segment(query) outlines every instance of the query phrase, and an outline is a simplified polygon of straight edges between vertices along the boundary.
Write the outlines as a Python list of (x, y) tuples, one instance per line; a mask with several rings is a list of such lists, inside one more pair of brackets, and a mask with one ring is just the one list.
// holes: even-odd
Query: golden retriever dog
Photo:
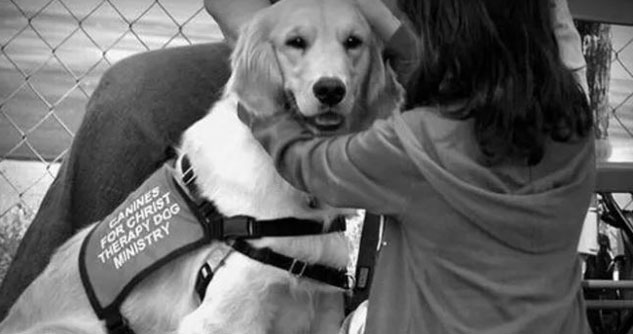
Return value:
[[(368, 24), (351, 1), (333, 0), (283, 0), (257, 14), (241, 33), (231, 59), (233, 71), (221, 100), (215, 103), (208, 114), (185, 131), (178, 151), (180, 156), (172, 169), (176, 180), (181, 177), (182, 156), (187, 157), (196, 176), (194, 181), (201, 197), (213, 202), (219, 211), (227, 217), (245, 215), (265, 220), (286, 217), (295, 217), (323, 222), (324, 232), (335, 217), (351, 211), (332, 208), (316, 202), (307, 194), (294, 189), (278, 175), (269, 157), (237, 117), (238, 102), (252, 113), (269, 114), (282, 109), (289, 101), (295, 105), (312, 131), (322, 135), (362, 129), (398, 106), (402, 92), (381, 56), (381, 43), (374, 37)], [(230, 240), (213, 240), (170, 261), (137, 283), (120, 305), (120, 311), (135, 334), (166, 333), (249, 333), (337, 333), (343, 319), (343, 290), (254, 260), (232, 249)], [(97, 317), (81, 281), (78, 257), (84, 240), (93, 228), (89, 227), (73, 237), (56, 251), (46, 269), (24, 292), (0, 327), (0, 333), (69, 333), (106, 334), (104, 322)], [(312, 264), (344, 269), (349, 262), (348, 239), (341, 233), (323, 233), (314, 235), (294, 237), (265, 237), (246, 241), (255, 248), (267, 247), (278, 253)], [(205, 263), (211, 263), (214, 274), (201, 301), (195, 290), (197, 274)]]

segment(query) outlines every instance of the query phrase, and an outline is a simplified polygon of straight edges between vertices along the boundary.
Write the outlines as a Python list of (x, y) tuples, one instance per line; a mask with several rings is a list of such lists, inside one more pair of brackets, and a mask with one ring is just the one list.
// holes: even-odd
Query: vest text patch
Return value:
[(79, 260), (81, 277), (93, 307), (100, 318), (118, 308), (133, 286), (141, 280), (154, 269), (185, 252), (194, 249), (207, 241), (205, 230), (186, 202), (173, 178), (169, 165), (166, 164), (149, 178), (114, 211), (94, 227), (83, 242)]

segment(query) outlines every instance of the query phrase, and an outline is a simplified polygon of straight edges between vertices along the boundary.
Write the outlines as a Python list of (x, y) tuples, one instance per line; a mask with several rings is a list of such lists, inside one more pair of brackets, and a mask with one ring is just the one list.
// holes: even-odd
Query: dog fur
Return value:
[[(344, 122), (339, 132), (366, 128), (375, 118), (386, 116), (385, 111), (395, 110), (400, 102), (401, 90), (380, 56), (380, 43), (372, 36), (369, 25), (350, 2), (338, 0), (284, 0), (257, 14), (242, 32), (232, 55), (233, 73), (227, 84), (223, 98), (214, 105), (209, 113), (184, 133), (179, 153), (188, 155), (197, 177), (195, 181), (203, 196), (213, 201), (221, 212), (228, 216), (241, 214), (263, 219), (293, 216), (330, 222), (335, 216), (351, 212), (320, 205), (315, 208), (308, 195), (293, 188), (277, 174), (270, 158), (237, 117), (236, 109), (239, 101), (251, 112), (270, 114), (282, 108), (289, 91), (305, 119), (313, 119), (326, 112), (333, 112), (343, 116)], [(121, 306), (121, 311), (137, 334), (164, 333), (337, 333), (343, 318), (342, 291), (318, 282), (296, 277), (282, 270), (262, 264), (235, 252), (230, 254), (207, 288), (205, 300), (200, 301), (193, 289), (198, 270), (215, 252), (225, 250), (228, 246), (219, 240), (171, 261), (138, 284)], [(58, 249), (45, 270), (24, 292), (0, 327), (0, 333), (76, 333), (105, 334), (105, 328), (92, 309), (80, 280), (77, 255), (89, 228), (81, 231)], [(269, 247), (276, 251), (308, 262), (340, 267), (348, 265), (348, 241), (340, 232), (307, 237), (265, 238), (249, 241), (256, 247)], [(335, 106), (323, 106), (313, 95), (313, 85), (322, 77), (339, 79), (346, 89), (345, 98)], [(287, 42), (298, 37), (304, 40), (305, 48), (298, 49)], [(351, 36), (363, 42), (350, 49), (346, 43)], [(312, 126), (313, 131), (319, 132), (318, 126)]]

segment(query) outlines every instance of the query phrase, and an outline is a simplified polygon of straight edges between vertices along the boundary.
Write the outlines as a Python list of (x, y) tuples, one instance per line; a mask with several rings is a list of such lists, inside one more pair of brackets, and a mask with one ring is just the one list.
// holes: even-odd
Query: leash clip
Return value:
[[(302, 277), (308, 265), (306, 262), (295, 259), (293, 259), (293, 261), (289, 269), (288, 270), (289, 273), (298, 278)], [(300, 269), (297, 271), (298, 267)]]

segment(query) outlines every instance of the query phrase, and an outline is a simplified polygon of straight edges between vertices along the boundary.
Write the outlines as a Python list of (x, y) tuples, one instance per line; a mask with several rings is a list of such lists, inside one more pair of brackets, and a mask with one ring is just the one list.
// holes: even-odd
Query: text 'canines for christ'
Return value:
[(162, 193), (159, 186), (153, 188), (128, 202), (116, 215), (109, 217), (108, 230), (99, 241), (101, 251), (96, 255), (103, 264), (111, 260), (116, 269), (121, 268), (127, 261), (141, 253), (148, 247), (159, 242), (170, 234), (170, 219), (178, 214), (181, 209), (178, 203), (172, 200), (168, 191)]

